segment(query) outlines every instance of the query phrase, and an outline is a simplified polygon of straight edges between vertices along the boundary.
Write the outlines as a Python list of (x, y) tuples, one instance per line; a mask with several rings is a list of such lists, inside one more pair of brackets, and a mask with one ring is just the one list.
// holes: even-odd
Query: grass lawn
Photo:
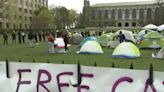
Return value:
[(151, 62), (154, 66), (154, 69), (157, 71), (164, 71), (164, 60), (156, 59), (151, 58), (151, 54), (158, 51), (159, 50), (140, 50), (142, 54), (142, 57), (135, 59), (115, 59), (111, 57), (113, 50), (114, 49), (104, 48), (103, 49), (105, 53), (100, 55), (94, 55), (80, 54), (76, 54), (76, 51), (80, 49), (76, 46), (74, 45), (70, 47), (70, 52), (69, 52), (65, 54), (54, 54), (52, 55), (48, 54), (48, 46), (47, 42), (42, 42), (37, 45), (33, 48), (29, 48), (29, 45), (26, 39), (26, 43), (22, 44), (17, 44), (11, 43), (11, 41), (8, 42), (10, 43), (6, 46), (3, 45), (3, 41), (1, 36), (0, 39), (0, 61), (2, 61), (6, 60), (6, 58), (10, 61), (18, 62), (20, 58), (22, 62), (32, 62), (34, 58), (36, 62), (47, 62), (48, 59), (51, 63), (62, 63), (63, 59), (64, 60), (66, 64), (76, 64), (79, 60), (81, 64), (89, 66), (93, 66), (96, 61), (98, 66), (108, 67), (111, 67), (113, 61), (114, 63), (115, 61), (115, 66), (119, 68), (129, 68), (130, 64), (133, 63), (134, 65), (134, 69), (148, 69)]

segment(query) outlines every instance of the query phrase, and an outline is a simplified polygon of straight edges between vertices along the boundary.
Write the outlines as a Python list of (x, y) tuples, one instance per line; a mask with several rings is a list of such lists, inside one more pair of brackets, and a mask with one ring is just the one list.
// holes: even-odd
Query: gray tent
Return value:
[(79, 44), (83, 38), (84, 37), (80, 34), (76, 33), (72, 35), (72, 44)]

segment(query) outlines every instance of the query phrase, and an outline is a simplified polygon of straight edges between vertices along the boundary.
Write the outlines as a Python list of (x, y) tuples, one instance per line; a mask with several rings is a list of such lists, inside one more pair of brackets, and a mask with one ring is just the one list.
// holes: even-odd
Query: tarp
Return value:
[(164, 24), (163, 24), (159, 26), (158, 27), (159, 32), (160, 31), (164, 30)]
[(79, 49), (81, 50), (77, 52), (79, 53), (84, 54), (102, 54), (103, 52), (102, 48), (98, 42), (96, 41), (88, 41), (83, 44), (85, 45), (81, 45), (83, 46)]
[(77, 78), (77, 65), (73, 64), (58, 64), (48, 63), (50, 64), (42, 63), (25, 63), (13, 62), (9, 62), (9, 66), (8, 68), (10, 72), (9, 71), (10, 78), (0, 76), (0, 91), (3, 92), (164, 92), (164, 87), (163, 83), (164, 79), (164, 73), (155, 71), (153, 73), (153, 83), (151, 84), (150, 85), (148, 80), (150, 75), (149, 74), (148, 70), (139, 70), (125, 69), (101, 67), (85, 66), (81, 65), (80, 70), (81, 68), (81, 72), (79, 72), (81, 80), (82, 80), (79, 85), (78, 87), (74, 87), (71, 85), (75, 85), (78, 83)]
[[(54, 44), (57, 46), (54, 48), (64, 48), (65, 44), (64, 43), (63, 38), (57, 38), (54, 40)], [(70, 46), (69, 43), (68, 46)]]
[(129, 42), (124, 42), (120, 44), (115, 48), (115, 49), (112, 55), (112, 57), (117, 58), (133, 58), (140, 57), (141, 54), (139, 50), (133, 43)]
[(149, 24), (145, 26), (144, 25), (143, 29), (156, 29), (157, 31), (158, 27), (155, 25), (153, 24)]
[(99, 42), (99, 40), (95, 37), (92, 36), (88, 37), (82, 40), (79, 45), (80, 47), (86, 42), (92, 40), (90, 41), (95, 41)]

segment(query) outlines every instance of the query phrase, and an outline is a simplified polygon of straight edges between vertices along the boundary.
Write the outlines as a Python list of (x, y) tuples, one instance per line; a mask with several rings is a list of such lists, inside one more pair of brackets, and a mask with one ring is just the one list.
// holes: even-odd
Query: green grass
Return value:
[(135, 59), (115, 59), (111, 57), (113, 50), (114, 49), (104, 48), (103, 49), (105, 53), (100, 55), (94, 55), (80, 54), (76, 54), (76, 50), (77, 51), (80, 49), (76, 47), (78, 46), (71, 46), (70, 48), (70, 52), (69, 52), (65, 54), (52, 54), (54, 55), (48, 54), (48, 46), (47, 42), (42, 42), (37, 45), (33, 48), (29, 48), (29, 43), (28, 45), (27, 39), (25, 44), (17, 44), (11, 43), (11, 40), (7, 46), (4, 46), (2, 40), (2, 36), (0, 39), (0, 61), (5, 61), (6, 59), (6, 58), (10, 61), (18, 62), (20, 58), (22, 62), (32, 62), (34, 58), (36, 62), (47, 62), (48, 59), (51, 63), (62, 63), (63, 59), (64, 60), (66, 64), (76, 64), (79, 60), (81, 64), (89, 66), (93, 66), (95, 61), (96, 63), (97, 61), (97, 65), (103, 67), (111, 67), (113, 61), (114, 63), (115, 61), (115, 66), (119, 68), (129, 68), (130, 64), (133, 63), (134, 65), (134, 69), (149, 69), (149, 66), (151, 62), (154, 66), (154, 69), (157, 71), (164, 71), (164, 60), (159, 59), (155, 59), (151, 58), (151, 54), (158, 51), (159, 50), (140, 50), (142, 54), (142, 57)]

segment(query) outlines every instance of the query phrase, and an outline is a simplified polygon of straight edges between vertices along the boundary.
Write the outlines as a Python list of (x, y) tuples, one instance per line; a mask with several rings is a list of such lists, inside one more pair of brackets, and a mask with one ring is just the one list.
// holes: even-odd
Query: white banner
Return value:
[(10, 77), (9, 79), (5, 77), (5, 79), (2, 75), (4, 74), (5, 68), (1, 68), (6, 64), (2, 62), (0, 64), (0, 92), (164, 92), (164, 87), (163, 83), (164, 79), (164, 73), (160, 72), (154, 72), (154, 81), (152, 85), (149, 85), (149, 82), (147, 81), (149, 77), (149, 71), (141, 70), (120, 69), (116, 68), (107, 68), (97, 67), (81, 66), (81, 77), (82, 81), (80, 85), (78, 87), (74, 86), (74, 85), (78, 83), (77, 79), (77, 65), (59, 64), (34, 63), (18, 63), (10, 62), (9, 65), (9, 71)]

